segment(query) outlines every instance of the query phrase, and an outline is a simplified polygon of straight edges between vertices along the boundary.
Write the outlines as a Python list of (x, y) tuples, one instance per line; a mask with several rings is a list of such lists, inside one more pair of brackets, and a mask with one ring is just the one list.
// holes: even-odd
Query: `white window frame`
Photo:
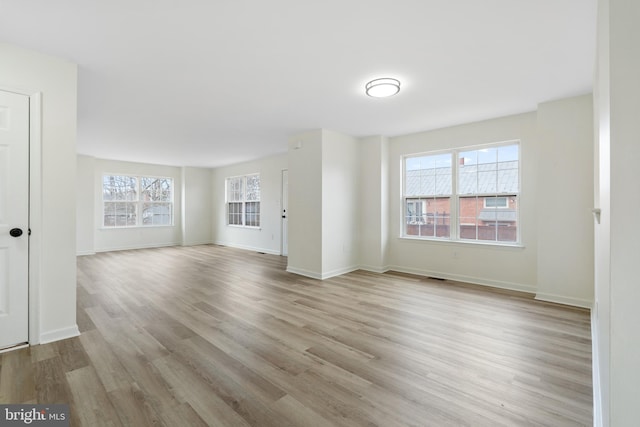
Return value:
[[(175, 181), (173, 177), (161, 176), (143, 175), (120, 173), (103, 173), (101, 183), (102, 191), (102, 220), (101, 229), (107, 229), (134, 228), (173, 227), (175, 220), (175, 205), (174, 201), (175, 195)], [(132, 178), (136, 180), (135, 189), (135, 199), (127, 200), (105, 200), (104, 183), (106, 177), (121, 177)], [(105, 205), (115, 203), (125, 203), (134, 206), (135, 217), (135, 223), (128, 225), (105, 225)], [(141, 183), (144, 178), (167, 180), (170, 182), (170, 191), (171, 195), (169, 201), (145, 201), (142, 197), (142, 192)], [(163, 224), (144, 224), (144, 206), (149, 204), (156, 205), (169, 205), (169, 223)]]
[[(226, 226), (233, 227), (255, 229), (260, 229), (262, 220), (261, 207), (261, 188), (262, 186), (260, 173), (252, 173), (250, 174), (227, 177), (225, 180), (225, 202)], [(258, 188), (257, 195), (250, 198), (247, 197), (247, 180), (254, 177), (258, 177)], [(240, 215), (240, 219), (239, 223), (233, 223), (230, 221), (231, 207), (232, 204), (238, 204), (240, 207), (240, 212), (233, 212)], [(229, 183), (233, 180), (241, 183), (239, 194), (231, 195)], [(249, 205), (257, 206), (257, 210), (249, 213)]]
[[(459, 147), (443, 150), (437, 150), (419, 153), (406, 154), (401, 157), (401, 189), (400, 224), (400, 238), (414, 240), (421, 240), (472, 244), (506, 246), (521, 246), (522, 224), (520, 219), (522, 160), (522, 147), (520, 139), (486, 144)], [(450, 203), (450, 233), (449, 237), (416, 236), (407, 234), (406, 209), (407, 199), (416, 199), (422, 196), (406, 195), (407, 175), (406, 167), (408, 158), (446, 154), (451, 154), (452, 193), (449, 197)], [(459, 156), (461, 152), (481, 150), (487, 148), (494, 148), (512, 145), (518, 145), (518, 192), (462, 194), (458, 194), (459, 166)], [(465, 239), (460, 238), (460, 199), (473, 196), (486, 198), (487, 197), (503, 197), (507, 199), (507, 206), (495, 209), (509, 208), (509, 197), (515, 197), (517, 205), (516, 214), (516, 241)], [(486, 206), (484, 200), (482, 205)]]
[[(486, 208), (505, 209), (509, 207), (509, 196), (507, 195), (501, 196), (503, 195), (497, 195), (499, 196), (491, 197), (484, 197), (483, 200), (483, 204), (484, 208)], [(500, 199), (504, 199), (505, 201), (504, 206), (487, 206), (487, 200), (489, 200), (490, 199), (496, 199), (494, 200)]]

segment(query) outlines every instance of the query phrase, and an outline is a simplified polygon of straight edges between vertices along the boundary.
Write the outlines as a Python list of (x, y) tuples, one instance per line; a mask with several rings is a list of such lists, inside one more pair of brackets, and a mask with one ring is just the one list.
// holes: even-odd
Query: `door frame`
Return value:
[(30, 100), (29, 115), (30, 119), (29, 146), (29, 162), (30, 166), (29, 177), (29, 228), (30, 232), (29, 243), (29, 345), (40, 344), (40, 300), (42, 233), (42, 177), (41, 173), (42, 161), (42, 92), (28, 94)]
[[(287, 210), (289, 210), (288, 185), (288, 169), (281, 169), (281, 176), (280, 187), (281, 193), (280, 214), (281, 218), (280, 223), (280, 252), (281, 256), (288, 256), (288, 222), (289, 212), (286, 212), (287, 229), (286, 237), (285, 235), (285, 219), (281, 216), (285, 215), (284, 208), (284, 202), (285, 198), (284, 189), (284, 178), (286, 172), (287, 180), (287, 192), (286, 196), (287, 202)], [(285, 245), (286, 243), (287, 250), (285, 255)], [(287, 241), (285, 243), (285, 236)]]
[(28, 255), (28, 345), (40, 344), (40, 299), (42, 236), (42, 177), (41, 173), (42, 159), (42, 92), (30, 92), (0, 85), (0, 90), (26, 96), (29, 98), (29, 135), (28, 139), (29, 149), (29, 202), (28, 225), (29, 230)]

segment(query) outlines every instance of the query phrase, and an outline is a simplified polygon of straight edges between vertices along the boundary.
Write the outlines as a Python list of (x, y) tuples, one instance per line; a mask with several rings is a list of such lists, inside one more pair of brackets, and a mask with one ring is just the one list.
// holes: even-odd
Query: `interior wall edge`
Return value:
[(593, 305), (593, 301), (584, 299), (553, 294), (547, 293), (536, 293), (535, 299), (548, 302), (556, 303), (578, 307), (589, 309), (592, 309)]
[(80, 335), (80, 331), (76, 323), (74, 325), (64, 328), (57, 329), (50, 331), (41, 332), (39, 344), (45, 344), (66, 339), (75, 337)]

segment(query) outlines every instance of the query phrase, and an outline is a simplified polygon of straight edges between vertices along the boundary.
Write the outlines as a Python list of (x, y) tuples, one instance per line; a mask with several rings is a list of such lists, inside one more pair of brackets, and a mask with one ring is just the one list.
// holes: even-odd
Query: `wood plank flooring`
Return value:
[(73, 426), (411, 426), (555, 426), (592, 425), (591, 343), (589, 311), (536, 301), (530, 295), (394, 273), (380, 274), (359, 271), (321, 282), (286, 273), (286, 258), (211, 245), (103, 253), (78, 258), (77, 316), (81, 337), (0, 354), (0, 403), (70, 403)]

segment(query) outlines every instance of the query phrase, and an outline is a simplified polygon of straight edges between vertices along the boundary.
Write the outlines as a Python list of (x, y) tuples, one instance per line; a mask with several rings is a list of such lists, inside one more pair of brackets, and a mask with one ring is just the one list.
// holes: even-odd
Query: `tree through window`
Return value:
[(122, 175), (103, 175), (103, 227), (166, 226), (173, 225), (173, 179), (161, 177), (146, 177)]

